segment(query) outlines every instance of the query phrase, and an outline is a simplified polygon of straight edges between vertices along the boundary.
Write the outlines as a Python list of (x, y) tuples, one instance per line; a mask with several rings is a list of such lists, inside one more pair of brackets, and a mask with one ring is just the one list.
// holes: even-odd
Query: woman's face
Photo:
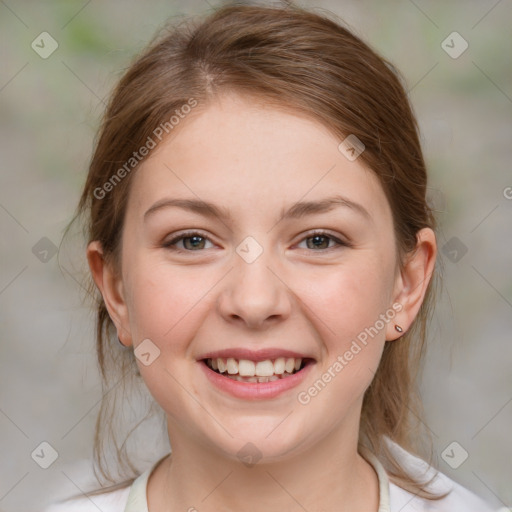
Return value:
[[(348, 435), (356, 439), (363, 395), (377, 369), (385, 340), (398, 337), (393, 325), (400, 324), (400, 305), (395, 304), (397, 279), (395, 243), (391, 210), (377, 178), (358, 158), (351, 162), (338, 148), (340, 141), (323, 126), (307, 117), (259, 104), (232, 94), (227, 96), (182, 120), (175, 132), (156, 149), (133, 176), (122, 238), (122, 271), (120, 292), (126, 304), (119, 315), (122, 340), (135, 346), (142, 379), (167, 415), (170, 438), (185, 439), (225, 456), (273, 461), (296, 454), (320, 442), (327, 450), (330, 443)], [(307, 365), (293, 376), (283, 376), (283, 368), (294, 371), (297, 358)], [(234, 378), (219, 374), (205, 363), (213, 358), (212, 366), (223, 369), (223, 361)], [(234, 379), (244, 373), (244, 383)]]

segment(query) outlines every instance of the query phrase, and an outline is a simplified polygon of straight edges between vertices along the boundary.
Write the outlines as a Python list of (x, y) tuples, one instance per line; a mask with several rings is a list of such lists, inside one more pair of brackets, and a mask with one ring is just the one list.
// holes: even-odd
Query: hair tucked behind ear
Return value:
[[(268, 103), (302, 112), (321, 122), (342, 140), (351, 133), (366, 145), (360, 158), (379, 178), (392, 210), (397, 249), (401, 261), (415, 246), (418, 231), (426, 227), (435, 228), (434, 218), (426, 202), (427, 174), (418, 135), (417, 125), (401, 80), (391, 64), (377, 54), (333, 17), (292, 6), (284, 8), (238, 5), (219, 8), (206, 18), (172, 27), (160, 35), (130, 66), (115, 89), (106, 110), (77, 212), (86, 217), (86, 238), (101, 241), (105, 257), (120, 267), (119, 248), (131, 180), (136, 166), (103, 197), (98, 192), (125, 165), (161, 124), (167, 122), (177, 109), (195, 99), (198, 109), (206, 106), (216, 95), (231, 91), (254, 96)], [(386, 342), (380, 366), (364, 398), (360, 428), (360, 443), (377, 455), (388, 471), (392, 481), (418, 495), (433, 498), (424, 485), (405, 470), (386, 445), (386, 437), (414, 452), (417, 426), (410, 420), (423, 417), (415, 386), (425, 348), (426, 330), (432, 304), (433, 278), (422, 306), (411, 328), (398, 341)], [(95, 452), (104, 476), (101, 443), (105, 429), (115, 438), (112, 427), (117, 395), (124, 387), (114, 385), (122, 375), (126, 378), (137, 374), (133, 354), (119, 346), (102, 298), (97, 296), (97, 352), (106, 395), (98, 421)], [(128, 461), (121, 452), (118, 458), (119, 463)]]

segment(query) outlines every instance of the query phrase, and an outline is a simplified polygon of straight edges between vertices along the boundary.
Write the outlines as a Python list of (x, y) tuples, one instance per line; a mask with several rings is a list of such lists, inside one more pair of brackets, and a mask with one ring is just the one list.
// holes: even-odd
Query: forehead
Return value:
[(142, 164), (133, 177), (131, 208), (146, 209), (165, 196), (194, 198), (217, 202), (228, 208), (242, 211), (262, 214), (270, 210), (279, 210), (285, 205), (299, 201), (317, 200), (338, 193), (364, 205), (374, 215), (389, 215), (389, 207), (378, 178), (359, 158), (351, 162), (337, 149), (341, 139), (335, 136), (328, 128), (304, 114), (233, 94), (222, 96), (206, 106), (199, 106), (156, 148)]

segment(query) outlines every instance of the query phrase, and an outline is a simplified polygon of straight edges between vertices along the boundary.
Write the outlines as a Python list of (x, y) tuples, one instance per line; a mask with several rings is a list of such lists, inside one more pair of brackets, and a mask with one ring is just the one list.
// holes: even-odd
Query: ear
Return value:
[[(437, 247), (435, 233), (431, 228), (423, 228), (417, 234), (417, 244), (414, 250), (407, 255), (403, 268), (399, 272), (395, 282), (394, 303), (400, 304), (402, 308), (396, 315), (392, 322), (387, 324), (386, 340), (394, 340), (402, 336), (411, 326), (422, 304), (434, 269), (437, 252)], [(395, 329), (395, 325), (401, 326), (403, 333), (399, 332)]]
[(129, 324), (129, 318), (121, 276), (118, 276), (111, 264), (105, 261), (101, 244), (99, 241), (93, 241), (88, 244), (86, 253), (90, 270), (95, 283), (101, 293), (110, 317), (116, 326), (119, 340), (126, 346), (133, 345)]

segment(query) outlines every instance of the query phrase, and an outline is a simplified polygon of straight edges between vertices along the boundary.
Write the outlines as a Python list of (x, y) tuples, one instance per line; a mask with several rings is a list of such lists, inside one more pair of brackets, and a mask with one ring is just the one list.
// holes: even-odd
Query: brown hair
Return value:
[[(133, 152), (155, 137), (155, 130), (170, 119), (174, 113), (193, 99), (203, 108), (215, 95), (228, 91), (254, 95), (269, 103), (302, 112), (321, 122), (342, 140), (351, 133), (364, 143), (366, 149), (359, 157), (379, 178), (392, 210), (400, 264), (417, 243), (417, 231), (425, 227), (435, 228), (434, 217), (426, 201), (427, 174), (418, 135), (418, 128), (399, 75), (391, 65), (335, 19), (294, 6), (283, 8), (239, 5), (220, 8), (198, 23), (185, 23), (159, 36), (131, 65), (113, 92), (105, 114), (75, 218), (86, 214), (86, 239), (101, 241), (106, 259), (119, 267), (120, 240), (132, 173), (124, 171), (123, 178), (113, 183), (112, 178), (133, 156)], [(439, 498), (426, 491), (426, 482), (417, 481), (397, 460), (385, 441), (386, 436), (411, 452), (419, 453), (414, 443), (419, 425), (411, 421), (422, 417), (416, 386), (425, 346), (427, 321), (431, 312), (434, 282), (432, 278), (421, 308), (411, 328), (398, 341), (386, 342), (379, 368), (364, 397), (360, 427), (359, 445), (370, 449), (381, 461), (393, 482), (415, 494), (432, 499)], [(123, 349), (117, 342), (115, 330), (102, 298), (90, 280), (90, 289), (95, 291), (97, 299), (97, 355), (106, 394), (96, 425), (95, 459), (104, 477), (110, 478), (102, 456), (103, 429), (107, 429), (114, 440), (113, 422), (116, 399), (111, 398), (124, 387), (116, 385), (121, 377), (136, 376), (137, 370), (132, 351)], [(119, 463), (131, 466), (123, 443), (121, 447), (115, 444)], [(105, 194), (97, 192), (109, 181), (113, 184)]]

